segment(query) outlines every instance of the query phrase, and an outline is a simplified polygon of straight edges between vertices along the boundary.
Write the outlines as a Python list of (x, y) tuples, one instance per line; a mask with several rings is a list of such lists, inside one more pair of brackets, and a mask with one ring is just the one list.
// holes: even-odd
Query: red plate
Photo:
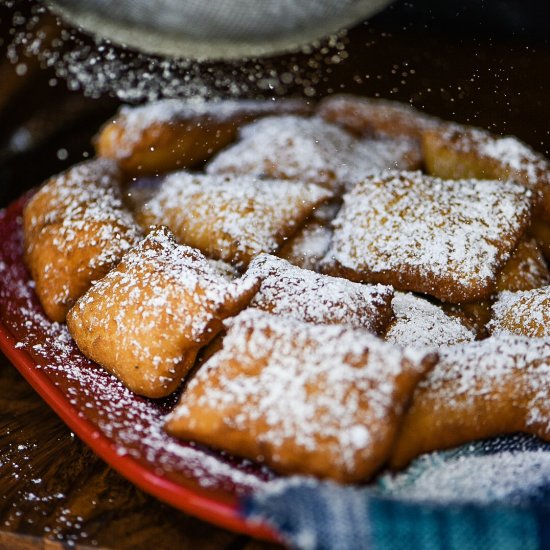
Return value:
[(129, 391), (114, 377), (82, 355), (71, 338), (64, 324), (50, 322), (44, 314), (33, 289), (33, 283), (24, 265), (22, 253), (22, 208), (30, 196), (26, 195), (0, 213), (0, 348), (31, 385), (70, 428), (98, 455), (121, 474), (143, 490), (177, 508), (223, 527), (264, 539), (276, 540), (275, 534), (265, 525), (246, 521), (239, 515), (238, 498), (254, 491), (274, 477), (272, 472), (255, 464), (191, 443), (184, 443), (167, 435), (162, 429), (163, 418), (176, 402), (176, 394), (160, 401), (142, 398)]

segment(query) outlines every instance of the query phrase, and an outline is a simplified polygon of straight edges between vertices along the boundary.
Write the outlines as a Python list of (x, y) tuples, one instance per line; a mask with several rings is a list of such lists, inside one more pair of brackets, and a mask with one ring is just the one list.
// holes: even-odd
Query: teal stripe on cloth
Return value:
[(452, 507), (431, 507), (377, 499), (368, 501), (366, 515), (370, 524), (371, 540), (371, 550), (407, 550), (412, 549), (435, 550), (540, 550), (539, 526), (536, 516), (529, 510), (488, 508), (468, 506)]
[(373, 484), (361, 488), (345, 486), (298, 476), (269, 482), (265, 488), (242, 501), (242, 513), (247, 518), (267, 522), (278, 531), (290, 547), (307, 550), (353, 549), (362, 550), (550, 550), (550, 445), (532, 437), (520, 435), (472, 443), (453, 450), (420, 457), (406, 470), (397, 474), (385, 473)]

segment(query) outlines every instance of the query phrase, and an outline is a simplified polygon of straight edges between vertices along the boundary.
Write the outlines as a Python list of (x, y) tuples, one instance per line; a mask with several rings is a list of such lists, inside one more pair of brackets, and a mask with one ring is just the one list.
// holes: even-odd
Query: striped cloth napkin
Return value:
[(395, 474), (383, 472), (374, 483), (363, 488), (347, 487), (297, 476), (273, 481), (262, 491), (242, 501), (242, 511), (246, 518), (265, 522), (272, 525), (290, 547), (303, 549), (436, 550), (527, 550), (550, 549), (550, 445), (531, 437), (518, 435), (469, 444), (454, 450), (426, 455), (413, 462), (407, 470)]

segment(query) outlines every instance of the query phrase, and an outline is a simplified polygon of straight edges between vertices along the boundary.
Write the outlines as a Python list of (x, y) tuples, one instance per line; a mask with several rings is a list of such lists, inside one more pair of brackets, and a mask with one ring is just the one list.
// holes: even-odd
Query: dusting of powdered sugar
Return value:
[(200, 249), (207, 255), (242, 266), (255, 256), (263, 252), (275, 252), (286, 238), (295, 233), (303, 220), (311, 214), (316, 206), (332, 197), (331, 191), (313, 184), (278, 180), (264, 180), (249, 176), (203, 175), (178, 172), (168, 176), (156, 196), (144, 206), (141, 216), (145, 224), (163, 223), (169, 226), (180, 241)]
[(311, 216), (297, 233), (284, 244), (279, 251), (278, 255), (293, 264), (303, 268), (317, 271), (319, 270), (320, 262), (325, 255), (329, 247), (332, 235), (332, 230), (330, 223), (336, 215), (340, 207), (339, 202), (329, 202), (321, 205), (315, 209)]
[(320, 102), (316, 112), (320, 116), (329, 122), (338, 124), (358, 135), (376, 135), (396, 137), (407, 137), (413, 139), (418, 139), (423, 131), (438, 126), (442, 122), (438, 119), (421, 112), (408, 105), (394, 101), (341, 94), (327, 97)]
[(312, 271), (294, 266), (282, 259), (269, 255), (259, 255), (250, 265), (247, 274), (252, 274), (261, 280), (261, 286), (251, 303), (253, 307), (279, 315), (286, 315), (306, 322), (322, 324), (344, 324), (378, 333), (385, 329), (391, 317), (391, 300), (394, 292), (391, 287), (379, 285), (365, 285), (344, 279), (318, 274)]
[(419, 159), (419, 154), (414, 144), (407, 140), (358, 140), (340, 128), (316, 117), (308, 118), (286, 115), (277, 117), (268, 117), (242, 127), (240, 131), (240, 141), (219, 153), (207, 166), (207, 173), (230, 173), (264, 175), (277, 178), (292, 179), (320, 184), (337, 189), (352, 185), (361, 177), (369, 173), (388, 169), (417, 167)]
[(276, 113), (300, 112), (307, 113), (308, 109), (306, 102), (299, 100), (281, 100), (277, 101), (255, 100), (237, 100), (227, 99), (223, 101), (209, 101), (202, 97), (198, 96), (193, 98), (183, 99), (167, 99), (150, 103), (138, 107), (123, 106), (111, 122), (124, 131), (122, 139), (117, 140), (116, 158), (123, 158), (129, 156), (142, 139), (144, 132), (157, 126), (167, 125), (176, 126), (186, 123), (207, 127), (219, 125), (237, 124), (260, 117)]
[(279, 251), (279, 255), (291, 263), (305, 269), (318, 270), (320, 262), (325, 255), (329, 247), (332, 235), (332, 231), (330, 226), (320, 224), (313, 221), (305, 224)]
[(377, 174), (391, 170), (412, 170), (419, 169), (422, 164), (422, 155), (420, 147), (414, 140), (402, 138), (368, 139), (360, 139), (353, 145), (349, 155), (342, 155), (340, 163), (337, 167), (337, 180), (342, 182), (346, 190), (352, 189), (354, 185), (362, 180), (366, 176), (373, 173)]
[(396, 475), (386, 474), (377, 481), (384, 492), (393, 497), (409, 501), (449, 504), (454, 503), (470, 503), (485, 504), (498, 502), (505, 503), (510, 506), (522, 504), (526, 496), (531, 497), (550, 483), (550, 453), (542, 450), (535, 451), (506, 451), (485, 455), (467, 455), (445, 460), (437, 455), (426, 455), (415, 462), (413, 468), (421, 473), (413, 477), (410, 470)]
[(550, 316), (548, 315), (550, 303), (550, 286), (525, 291), (513, 292), (501, 292), (492, 307), (492, 318), (487, 328), (494, 334), (507, 333), (516, 334), (533, 337), (550, 337)]
[[(25, 209), (27, 252), (31, 261), (33, 271), (42, 281), (54, 303), (63, 304), (74, 300), (79, 297), (73, 295), (74, 278), (81, 274), (88, 278), (100, 277), (121, 258), (124, 253), (137, 243), (141, 236), (140, 230), (123, 203), (119, 182), (120, 176), (114, 162), (103, 159), (96, 159), (76, 166), (64, 173), (49, 180), (32, 198)], [(57, 253), (46, 256), (40, 252), (43, 246), (52, 246)], [(80, 263), (73, 258), (80, 253), (84, 254), (86, 261)]]
[(550, 182), (550, 165), (547, 159), (513, 136), (497, 137), (482, 129), (453, 124), (449, 124), (446, 129), (442, 130), (440, 136), (446, 147), (450, 147), (462, 153), (471, 154), (486, 160), (492, 161), (495, 165), (490, 168), (492, 176), (516, 181), (534, 190), (542, 183), (546, 185)]
[[(152, 370), (141, 374), (148, 376), (153, 384), (162, 375), (175, 372), (171, 367), (180, 364), (185, 358), (190, 346), (203, 343), (210, 325), (223, 307), (235, 301), (239, 296), (252, 292), (256, 284), (254, 277), (230, 284), (207, 260), (198, 250), (176, 243), (171, 233), (165, 228), (159, 228), (152, 231), (140, 244), (125, 255), (118, 266), (97, 283), (78, 301), (70, 315), (74, 338), (79, 346), (81, 337), (87, 340), (91, 332), (103, 342), (103, 346), (112, 347), (113, 356), (110, 361), (116, 372), (118, 349), (124, 355), (131, 353), (137, 364), (150, 366)], [(173, 346), (174, 341), (185, 340), (181, 346)], [(164, 332), (158, 327), (165, 327)]]
[(494, 282), (498, 271), (510, 256), (528, 221), (531, 205), (530, 191), (510, 182), (475, 180), (444, 180), (427, 176), (419, 172), (401, 172), (383, 176), (369, 176), (344, 196), (344, 203), (333, 223), (335, 229), (331, 245), (325, 260), (328, 265), (335, 261), (343, 267), (365, 276), (365, 280), (387, 277), (398, 289), (425, 292), (447, 299), (438, 287), (447, 284), (454, 293), (470, 294)]
[[(279, 453), (290, 444), (302, 453), (328, 452), (333, 462), (346, 472), (353, 472), (361, 460), (372, 455), (393, 429), (392, 417), (401, 412), (406, 396), (399, 389), (405, 377), (417, 377), (426, 369), (425, 354), (406, 351), (386, 343), (366, 331), (337, 325), (315, 325), (273, 315), (251, 308), (226, 321), (228, 329), (222, 349), (209, 359), (188, 386), (180, 403), (169, 419), (185, 424), (187, 433), (192, 433), (196, 420), (191, 411), (207, 410), (221, 416), (227, 428), (247, 435), (254, 445), (266, 451), (269, 447), (272, 460), (276, 462), (281, 458)], [(234, 414), (223, 416), (229, 405)]]
[[(539, 339), (504, 334), (492, 336), (484, 340), (438, 349), (440, 360), (436, 365), (418, 385), (419, 390), (438, 396), (437, 402), (445, 409), (452, 407), (459, 410), (470, 411), (476, 399), (482, 396), (509, 400), (512, 406), (518, 408), (518, 414), (524, 414), (527, 428), (534, 426), (548, 434), (550, 430), (550, 395), (548, 391), (548, 380), (550, 380), (550, 339)], [(506, 387), (515, 389), (513, 394), (504, 395), (498, 390)], [(437, 406), (434, 414), (438, 414)]]
[(427, 300), (409, 293), (396, 292), (392, 302), (392, 306), (395, 316), (395, 321), (391, 324), (386, 336), (387, 341), (403, 346), (434, 348), (475, 340), (475, 333), (462, 324), (457, 318), (448, 316), (441, 308)]

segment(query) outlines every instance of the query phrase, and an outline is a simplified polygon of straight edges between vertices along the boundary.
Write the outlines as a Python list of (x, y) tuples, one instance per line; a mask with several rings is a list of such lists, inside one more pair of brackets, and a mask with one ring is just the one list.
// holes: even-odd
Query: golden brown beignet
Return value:
[[(528, 290), (547, 285), (550, 281), (550, 273), (535, 240), (531, 238), (523, 238), (514, 252), (497, 277), (495, 292)], [(487, 324), (491, 319), (491, 308), (494, 296), (484, 301), (461, 304), (442, 304), (443, 309), (449, 314), (458, 318), (469, 327), (474, 329), (480, 339), (487, 336)]]
[(439, 128), (429, 129), (424, 132), (422, 142), (426, 168), (429, 174), (447, 179), (475, 178), (479, 179), (512, 180), (540, 193), (542, 198), (541, 207), (546, 213), (544, 217), (550, 215), (550, 164), (547, 159), (516, 138), (511, 136), (499, 137), (481, 129), (455, 124), (448, 124)]
[(518, 245), (511, 257), (505, 265), (498, 277), (496, 288), (497, 292), (508, 291), (512, 291), (529, 290), (550, 284), (550, 273), (547, 265), (537, 244), (536, 240), (529, 238), (524, 238)]
[(506, 333), (537, 338), (550, 337), (550, 286), (525, 291), (511, 292), (501, 292), (492, 308), (492, 318), (488, 326), (489, 331), (494, 334)]
[(366, 331), (342, 326), (313, 325), (248, 308), (238, 316), (226, 322), (229, 328), (221, 350), (209, 359), (190, 383), (173, 412), (167, 418), (165, 428), (171, 435), (196, 441), (265, 463), (279, 472), (307, 474), (349, 482), (367, 479), (384, 463), (390, 451), (402, 412), (418, 380), (437, 358), (421, 353), (409, 353), (382, 341)]
[(306, 118), (288, 115), (277, 117), (268, 117), (243, 127), (240, 131), (240, 141), (219, 153), (207, 166), (207, 173), (252, 174), (275, 178), (296, 180), (318, 184), (338, 191), (352, 186), (368, 173), (394, 169), (417, 169), (422, 161), (421, 153), (416, 144), (406, 139), (368, 139), (358, 140), (342, 129), (319, 118)]
[(213, 339), (221, 329), (223, 319), (236, 313), (246, 306), (256, 291), (258, 282), (252, 277), (230, 283), (213, 269), (206, 258), (197, 250), (176, 243), (171, 233), (165, 227), (153, 230), (140, 244), (125, 255), (119, 265), (87, 292), (74, 306), (66, 318), (70, 332), (83, 354), (100, 364), (119, 378), (131, 391), (150, 397), (163, 397), (174, 391), (192, 366), (199, 349)]
[(421, 112), (410, 106), (399, 102), (342, 94), (330, 96), (322, 100), (317, 107), (316, 114), (329, 122), (343, 126), (347, 130), (359, 136), (374, 135), (388, 136), (398, 138), (406, 137), (420, 141), (422, 133), (429, 128), (437, 127), (443, 121)]
[(474, 340), (475, 332), (457, 318), (447, 315), (443, 309), (425, 299), (410, 293), (396, 292), (391, 304), (395, 318), (389, 327), (385, 337), (386, 341), (405, 347), (422, 348), (437, 348), (442, 346), (453, 345)]
[(101, 129), (96, 141), (96, 147), (98, 155), (116, 160), (122, 170), (129, 175), (154, 174), (190, 167), (209, 158), (217, 151), (235, 139), (239, 126), (260, 117), (277, 113), (290, 113), (307, 114), (311, 111), (307, 103), (299, 100), (261, 101), (250, 100), (214, 102), (196, 102), (172, 99), (157, 102), (138, 107), (122, 107), (117, 115)]
[(441, 300), (456, 303), (479, 300), (491, 295), (495, 288), (497, 275), (514, 250), (530, 221), (531, 209), (531, 192), (519, 185), (508, 182), (473, 180), (443, 180), (424, 175), (418, 171), (369, 176), (344, 196), (344, 203), (333, 223), (334, 232), (330, 248), (323, 262), (323, 269), (328, 273), (363, 282), (390, 284), (398, 290), (407, 290), (429, 294)]
[(286, 239), (295, 233), (306, 218), (310, 216), (316, 207), (332, 197), (331, 191), (316, 185), (280, 180), (263, 180), (248, 176), (198, 175), (185, 172), (179, 172), (168, 176), (158, 193), (138, 214), (137, 219), (143, 226), (165, 224), (173, 231), (179, 241), (199, 249), (209, 256), (236, 264), (240, 267), (247, 265), (253, 257), (261, 253), (275, 252)]
[(475, 440), (505, 434), (520, 432), (531, 433), (550, 442), (550, 396), (548, 390), (550, 379), (550, 341), (546, 339), (535, 339), (505, 335), (484, 340), (441, 349), (439, 362), (418, 385), (414, 393), (412, 404), (405, 414), (390, 461), (392, 467), (401, 468), (422, 453), (453, 447)]
[(119, 184), (119, 173), (114, 163), (104, 159), (96, 159), (78, 165), (46, 182), (30, 200), (24, 210), (25, 258), (36, 285), (36, 292), (48, 317), (54, 321), (63, 322), (68, 311), (79, 297), (89, 288), (93, 281), (103, 277), (120, 259), (127, 250), (140, 240), (140, 231), (130, 214), (123, 206)]
[(304, 322), (320, 324), (344, 324), (359, 328), (364, 328), (376, 334), (384, 333), (393, 316), (391, 305), (393, 294), (393, 288), (380, 285), (365, 285), (338, 278), (320, 274), (294, 266), (282, 259), (266, 254), (259, 256), (252, 261), (247, 272), (261, 280), (260, 287), (250, 306), (278, 315), (288, 316)]

